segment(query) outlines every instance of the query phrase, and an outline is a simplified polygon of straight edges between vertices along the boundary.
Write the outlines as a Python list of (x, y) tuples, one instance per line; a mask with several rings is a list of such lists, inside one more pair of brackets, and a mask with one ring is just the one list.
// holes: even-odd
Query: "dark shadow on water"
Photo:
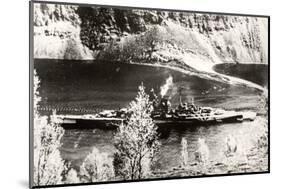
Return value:
[(266, 87), (268, 86), (268, 65), (264, 64), (240, 64), (228, 63), (224, 63), (222, 64), (218, 64), (214, 66), (214, 70), (220, 73), (236, 77), (244, 79)]

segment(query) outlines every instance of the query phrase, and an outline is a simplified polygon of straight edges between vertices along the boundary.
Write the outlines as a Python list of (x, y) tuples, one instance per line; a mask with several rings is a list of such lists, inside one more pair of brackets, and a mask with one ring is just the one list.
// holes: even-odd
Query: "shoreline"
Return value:
[[(268, 89), (260, 85), (250, 81), (238, 77), (232, 76), (217, 72), (214, 68), (216, 65), (223, 64), (235, 64), (233, 63), (221, 63), (205, 62), (205, 66), (203, 71), (201, 63), (196, 64), (196, 63), (191, 64), (186, 61), (182, 60), (180, 65), (174, 65), (179, 63), (181, 61), (177, 60), (170, 61), (166, 63), (163, 63), (159, 62), (153, 63), (143, 62), (139, 63), (131, 61), (130, 62), (126, 62), (107, 60), (97, 60), (93, 59), (91, 60), (67, 60), (70, 61), (87, 61), (89, 65), (91, 61), (95, 61), (102, 62), (120, 62), (124, 64), (128, 64), (157, 67), (164, 68), (165, 68), (180, 72), (184, 74), (195, 76), (199, 77), (203, 79), (208, 79), (224, 83), (231, 85), (238, 85), (257, 89), (258, 90), (267, 93)], [(258, 65), (260, 64), (265, 65), (269, 65), (265, 63), (253, 63)], [(46, 60), (58, 60), (56, 59), (50, 59), (46, 58)], [(248, 64), (253, 64), (251, 63), (246, 63), (245, 62), (246, 66)], [(244, 63), (242, 63), (240, 64), (243, 65)], [(41, 58), (37, 59), (40, 60)], [(199, 66), (196, 65), (201, 65)]]
[[(194, 70), (193, 71), (189, 70), (186, 68), (177, 67), (169, 65), (172, 61), (166, 64), (168, 65), (164, 65), (161, 63), (141, 63), (131, 62), (128, 64), (140, 65), (144, 65), (148, 66), (166, 68), (186, 74), (190, 75), (194, 75), (204, 79), (209, 79), (225, 83), (232, 85), (239, 85), (253, 88), (258, 89), (258, 90), (263, 92), (267, 92), (268, 90), (262, 86), (253, 82), (240, 78), (216, 72), (214, 69), (215, 66), (223, 63), (213, 63), (213, 64), (210, 70), (206, 71), (207, 69), (205, 71), (201, 71), (193, 67), (192, 67), (185, 62), (185, 66), (190, 66), (190, 68)], [(231, 63), (224, 63), (226, 64), (233, 64)]]

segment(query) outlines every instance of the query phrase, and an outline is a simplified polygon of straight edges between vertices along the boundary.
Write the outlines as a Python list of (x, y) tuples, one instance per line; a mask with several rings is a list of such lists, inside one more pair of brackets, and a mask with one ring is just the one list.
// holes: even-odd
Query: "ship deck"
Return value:
[[(159, 126), (167, 124), (188, 126), (193, 125), (216, 124), (223, 123), (248, 121), (252, 121), (256, 118), (256, 114), (252, 112), (247, 112), (241, 113), (232, 111), (219, 115), (217, 115), (185, 117), (186, 116), (178, 117), (170, 116), (154, 118), (154, 122)], [(93, 128), (97, 127), (104, 128), (108, 128), (119, 127), (117, 126), (126, 122), (124, 118), (112, 117), (98, 117), (94, 115), (56, 115), (55, 122), (61, 124), (65, 128), (79, 129), (86, 128)]]

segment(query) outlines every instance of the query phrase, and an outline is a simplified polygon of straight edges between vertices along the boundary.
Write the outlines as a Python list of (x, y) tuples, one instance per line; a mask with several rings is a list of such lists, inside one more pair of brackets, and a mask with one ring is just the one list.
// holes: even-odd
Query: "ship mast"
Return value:
[(179, 95), (179, 102), (181, 106), (182, 104), (182, 93), (183, 87), (179, 87), (179, 91), (178, 89)]

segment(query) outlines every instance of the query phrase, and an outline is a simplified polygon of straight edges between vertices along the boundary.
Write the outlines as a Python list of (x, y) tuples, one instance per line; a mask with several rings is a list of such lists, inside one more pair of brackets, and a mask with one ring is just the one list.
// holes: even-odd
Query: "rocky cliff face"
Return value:
[(213, 63), (228, 62), (251, 63), (267, 63), (268, 59), (267, 48), (268, 50), (267, 31), (267, 19), (263, 18), (230, 16), (177, 12), (142, 10), (127, 10), (112, 8), (82, 7), (62, 5), (39, 4), (35, 4), (34, 17), (34, 26), (35, 58), (83, 59), (103, 59), (127, 61), (148, 62), (168, 62), (175, 59), (193, 63), (200, 62), (200, 63), (207, 62)]
[(92, 53), (86, 46), (81, 43), (80, 34), (80, 26), (81, 22), (79, 16), (76, 12), (77, 8), (76, 6), (61, 5), (49, 4), (43, 4), (35, 3), (34, 6), (34, 57), (37, 58), (72, 59), (92, 59), (93, 57)]

